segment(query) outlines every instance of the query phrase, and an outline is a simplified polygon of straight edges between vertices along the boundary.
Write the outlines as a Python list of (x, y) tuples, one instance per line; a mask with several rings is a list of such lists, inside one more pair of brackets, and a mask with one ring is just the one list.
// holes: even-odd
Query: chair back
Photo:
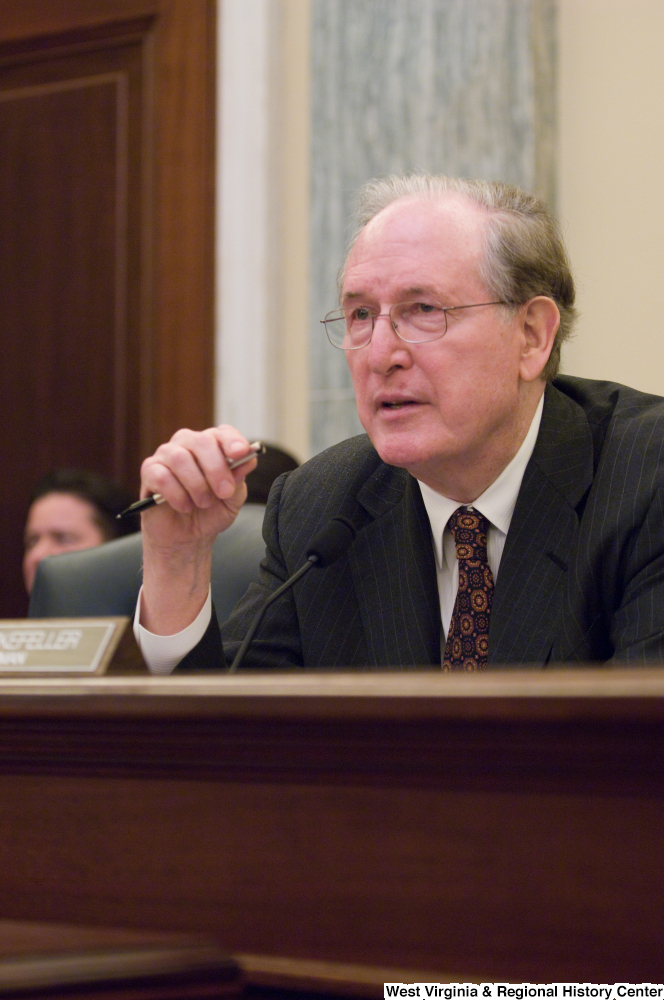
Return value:
[[(30, 601), (29, 616), (42, 618), (57, 617), (133, 616), (142, 580), (142, 556), (141, 533), (137, 532), (94, 548), (49, 557), (41, 561), (37, 570)], [(259, 564), (265, 553), (265, 544), (262, 537), (262, 525), (265, 507), (259, 504), (245, 504), (231, 527), (217, 537), (213, 551), (212, 576), (212, 596), (218, 619), (222, 623), (245, 592), (250, 583), (258, 580)]]

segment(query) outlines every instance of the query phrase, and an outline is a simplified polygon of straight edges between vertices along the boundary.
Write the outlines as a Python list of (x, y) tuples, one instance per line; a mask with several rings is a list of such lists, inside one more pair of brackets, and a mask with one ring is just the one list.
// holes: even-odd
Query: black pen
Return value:
[[(138, 513), (153, 506), (158, 505), (165, 502), (165, 498), (160, 494), (157, 493), (138, 501), (137, 501), (121, 512), (116, 515), (116, 519), (121, 519), (127, 516)], [(257, 441), (250, 444), (250, 450), (245, 456), (228, 463), (228, 467), (232, 470), (247, 462), (265, 452), (265, 447), (262, 442)]]

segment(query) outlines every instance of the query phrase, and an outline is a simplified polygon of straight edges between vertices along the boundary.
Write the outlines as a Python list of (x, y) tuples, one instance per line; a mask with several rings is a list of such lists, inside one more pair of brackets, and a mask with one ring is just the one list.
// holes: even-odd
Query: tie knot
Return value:
[(483, 550), (484, 554), (482, 558), (486, 559), (487, 534), (489, 525), (488, 519), (483, 515), (474, 509), (466, 507), (461, 507), (454, 512), (448, 521), (447, 526), (453, 536), (457, 550), (457, 557), (462, 558), (473, 557), (469, 551), (467, 555), (459, 555), (459, 548), (466, 550), (470, 548), (473, 554)]

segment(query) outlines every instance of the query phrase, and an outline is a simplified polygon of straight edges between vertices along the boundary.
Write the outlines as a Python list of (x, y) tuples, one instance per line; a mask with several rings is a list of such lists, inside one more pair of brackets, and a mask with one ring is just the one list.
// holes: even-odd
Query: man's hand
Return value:
[(184, 429), (175, 433), (169, 442), (160, 446), (153, 455), (144, 461), (141, 468), (141, 498), (159, 492), (166, 502), (143, 513), (142, 529), (152, 544), (159, 547), (178, 547), (207, 542), (211, 545), (218, 534), (232, 524), (246, 497), (245, 476), (256, 467), (256, 461), (244, 463), (235, 470), (229, 469), (228, 463), (247, 454), (250, 446), (248, 441), (230, 426), (223, 425), (200, 432)]
[(140, 623), (153, 632), (166, 635), (180, 631), (194, 620), (206, 600), (209, 586), (212, 546), (217, 535), (232, 524), (246, 497), (245, 476), (257, 466), (254, 458), (231, 471), (227, 463), (248, 454), (249, 441), (227, 424), (200, 432), (181, 430), (143, 462), (141, 470), (141, 498), (158, 492), (166, 501), (143, 512), (142, 519), (144, 571)]

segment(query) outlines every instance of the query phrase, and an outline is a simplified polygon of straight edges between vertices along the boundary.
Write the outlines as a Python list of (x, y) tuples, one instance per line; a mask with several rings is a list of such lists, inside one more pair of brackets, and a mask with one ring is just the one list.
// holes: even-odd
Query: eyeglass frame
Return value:
[(501, 300), (479, 303), (459, 305), (445, 307), (437, 306), (443, 313), (445, 320), (445, 327), (443, 332), (435, 337), (424, 340), (407, 340), (399, 331), (395, 321), (392, 316), (392, 310), (411, 303), (418, 303), (417, 298), (394, 304), (389, 308), (388, 313), (382, 313), (374, 314), (368, 310), (372, 319), (371, 330), (369, 337), (364, 344), (353, 347), (343, 347), (333, 343), (327, 325), (328, 321), (334, 322), (344, 318), (344, 309), (331, 310), (319, 323), (324, 324), (327, 338), (331, 345), (337, 349), (345, 351), (362, 349), (370, 344), (372, 339), (376, 320), (382, 317), (388, 318), (394, 331), (402, 342), (410, 344), (416, 344), (431, 343), (443, 338), (448, 330), (447, 313), (455, 310), (495, 305), (502, 305), (511, 306), (516, 304)]

